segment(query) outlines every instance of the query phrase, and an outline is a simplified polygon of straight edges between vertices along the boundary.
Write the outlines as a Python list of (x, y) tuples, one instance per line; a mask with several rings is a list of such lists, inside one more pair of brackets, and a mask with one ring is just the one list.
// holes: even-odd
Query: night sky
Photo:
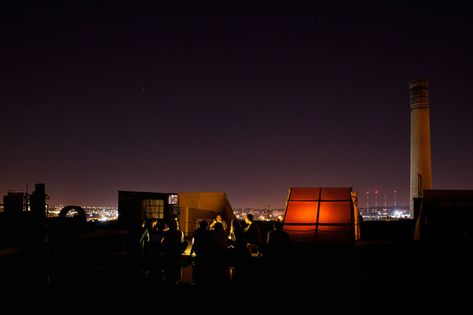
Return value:
[(473, 108), (470, 95), (473, 84), (473, 23), (468, 9), (448, 2), (438, 6), (345, 4), (334, 2), (329, 5), (306, 7), (186, 7), (119, 3), (73, 4), (58, 6), (25, 5), (3, 6), (0, 11), (0, 81), (1, 133), (0, 191), (2, 195), (13, 189), (33, 191), (35, 183), (45, 183), (50, 204), (118, 205), (118, 190), (165, 192), (198, 191), (225, 191), (233, 207), (284, 207), (289, 187), (318, 186), (350, 186), (360, 194), (360, 205), (365, 206), (365, 192), (379, 190), (378, 204), (383, 205), (386, 191), (389, 205), (393, 204), (393, 189), (397, 190), (397, 205), (407, 205), (409, 194), (409, 80), (430, 79), (433, 189), (473, 189)]

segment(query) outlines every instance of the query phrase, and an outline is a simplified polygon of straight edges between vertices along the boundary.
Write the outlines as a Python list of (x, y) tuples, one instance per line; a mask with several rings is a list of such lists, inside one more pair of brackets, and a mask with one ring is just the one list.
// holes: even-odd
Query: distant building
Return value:
[(173, 216), (179, 217), (177, 204), (178, 202), (177, 193), (140, 192), (132, 191), (119, 191), (118, 210), (118, 220), (126, 224), (135, 224), (146, 219), (162, 219), (167, 221)]
[(3, 197), (4, 209), (4, 213), (7, 215), (17, 215), (22, 213), (23, 212), (28, 211), (28, 194), (23, 192), (15, 191), (9, 191), (8, 194)]
[(414, 238), (415, 240), (432, 241), (436, 241), (473, 242), (473, 190), (434, 190), (431, 189), (423, 191), (423, 196), (421, 204), (419, 216), (417, 217)]

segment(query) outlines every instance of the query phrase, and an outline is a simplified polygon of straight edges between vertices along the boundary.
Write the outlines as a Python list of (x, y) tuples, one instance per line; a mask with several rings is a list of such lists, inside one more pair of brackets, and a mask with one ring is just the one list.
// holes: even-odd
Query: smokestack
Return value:
[(432, 189), (431, 153), (430, 137), (429, 98), (429, 80), (414, 80), (409, 82), (410, 96), (410, 116), (411, 120), (410, 147), (410, 217), (414, 219), (414, 198), (418, 198), (422, 197), (423, 189)]

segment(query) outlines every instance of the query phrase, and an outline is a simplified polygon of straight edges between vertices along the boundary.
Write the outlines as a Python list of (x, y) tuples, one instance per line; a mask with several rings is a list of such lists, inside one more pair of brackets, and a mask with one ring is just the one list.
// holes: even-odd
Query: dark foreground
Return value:
[(215, 296), (249, 302), (262, 301), (269, 303), (299, 303), (306, 304), (326, 302), (337, 307), (346, 306), (344, 300), (364, 308), (374, 305), (414, 304), (424, 300), (431, 304), (436, 301), (455, 302), (466, 301), (473, 291), (473, 245), (468, 242), (442, 242), (430, 243), (405, 240), (367, 240), (347, 245), (294, 246), (286, 259), (277, 261), (262, 257), (252, 257), (246, 269), (245, 276), (238, 280), (232, 279), (230, 271), (226, 280), (218, 283), (200, 284), (192, 280), (193, 258), (184, 255), (180, 261), (181, 277), (177, 283), (165, 283), (137, 272), (136, 264), (126, 253), (126, 234), (119, 231), (99, 230), (85, 235), (69, 244), (62, 244), (60, 249), (37, 251), (29, 249), (13, 250), (3, 250), (0, 259), (0, 273), (2, 289), (14, 294), (33, 293), (46, 294), (50, 298), (56, 294), (70, 293), (75, 296), (99, 298), (103, 296), (124, 296), (145, 294), (158, 299), (171, 293), (174, 297), (206, 296), (210, 299)]

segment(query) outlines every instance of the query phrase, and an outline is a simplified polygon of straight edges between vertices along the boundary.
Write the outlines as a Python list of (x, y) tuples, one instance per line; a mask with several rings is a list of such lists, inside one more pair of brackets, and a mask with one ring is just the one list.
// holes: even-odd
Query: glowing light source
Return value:
[(356, 204), (356, 193), (352, 192), (350, 188), (341, 187), (343, 188), (291, 188), (287, 202), (286, 213), (284, 221), (284, 230), (290, 234), (292, 240), (296, 242), (333, 241), (349, 241), (359, 237), (358, 224), (357, 220), (358, 216), (358, 208)]

